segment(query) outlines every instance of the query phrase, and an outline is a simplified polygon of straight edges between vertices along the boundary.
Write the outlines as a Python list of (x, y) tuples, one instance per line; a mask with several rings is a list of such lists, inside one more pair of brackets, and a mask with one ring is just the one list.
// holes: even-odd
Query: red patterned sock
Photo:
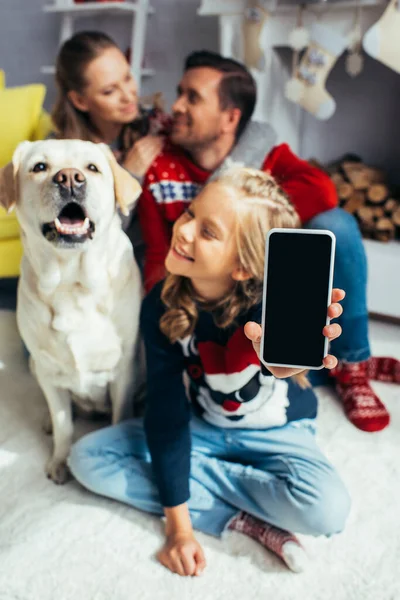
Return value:
[(229, 524), (229, 529), (237, 531), (249, 536), (257, 541), (266, 548), (274, 553), (281, 558), (290, 569), (296, 572), (300, 572), (304, 570), (308, 559), (304, 549), (295, 535), (291, 533), (268, 524), (249, 514), (241, 511)]
[(369, 379), (385, 382), (396, 383), (400, 384), (400, 360), (389, 357), (370, 357), (367, 362), (367, 375)]
[(344, 410), (350, 421), (359, 429), (368, 432), (375, 432), (383, 429), (390, 423), (390, 416), (384, 405), (373, 390), (369, 382), (368, 369), (368, 361), (364, 361), (357, 363), (340, 363), (329, 373), (336, 379), (336, 390), (343, 404)]

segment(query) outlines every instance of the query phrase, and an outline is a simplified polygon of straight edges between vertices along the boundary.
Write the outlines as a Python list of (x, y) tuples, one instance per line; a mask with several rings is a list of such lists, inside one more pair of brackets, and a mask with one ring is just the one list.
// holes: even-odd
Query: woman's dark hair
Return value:
[(216, 70), (223, 74), (219, 87), (219, 96), (220, 106), (223, 110), (230, 107), (239, 108), (241, 112), (241, 116), (236, 133), (236, 139), (239, 138), (252, 116), (255, 107), (256, 99), (256, 84), (251, 74), (244, 65), (237, 61), (229, 58), (224, 57), (217, 53), (204, 50), (191, 53), (186, 59), (184, 69), (185, 72), (191, 69), (203, 67), (208, 67)]
[(73, 91), (80, 93), (84, 90), (86, 83), (84, 76), (87, 66), (105, 50), (109, 48), (118, 48), (117, 44), (108, 36), (102, 32), (92, 31), (84, 31), (74, 35), (63, 44), (59, 52), (56, 63), (56, 82), (58, 95), (52, 113), (52, 119), (57, 131), (57, 135), (62, 138), (72, 138), (96, 141), (96, 132), (86, 113), (75, 108), (68, 96), (68, 92)]

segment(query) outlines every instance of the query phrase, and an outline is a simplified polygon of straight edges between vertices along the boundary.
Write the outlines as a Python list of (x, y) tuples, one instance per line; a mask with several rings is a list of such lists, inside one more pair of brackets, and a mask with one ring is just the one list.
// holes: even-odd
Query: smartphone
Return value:
[(329, 323), (327, 308), (331, 302), (335, 249), (336, 240), (334, 234), (326, 230), (286, 229), (270, 229), (266, 239), (262, 317), (261, 359), (265, 366), (282, 366), (317, 370), (323, 368), (323, 358), (328, 354), (328, 340), (322, 333), (324, 326)]

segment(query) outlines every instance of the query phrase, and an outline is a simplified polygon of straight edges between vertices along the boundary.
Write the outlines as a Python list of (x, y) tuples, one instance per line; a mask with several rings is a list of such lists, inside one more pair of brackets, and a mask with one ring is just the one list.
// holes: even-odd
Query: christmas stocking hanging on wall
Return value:
[(400, 73), (400, 0), (391, 0), (388, 6), (378, 22), (375, 23), (366, 33), (363, 40), (363, 46), (366, 53), (377, 60), (381, 62), (398, 73)]
[(291, 79), (287, 84), (285, 90), (286, 97), (291, 101), (298, 104), (317, 118), (323, 120), (329, 119), (335, 111), (336, 105), (335, 101), (325, 88), (325, 82), (337, 59), (345, 49), (347, 42), (346, 37), (321, 24), (316, 23), (311, 26), (309, 45), (299, 65), (295, 67)]
[(261, 31), (269, 15), (263, 6), (262, 0), (248, 0), (244, 15), (243, 28), (244, 62), (248, 68), (254, 68), (260, 70), (264, 69), (264, 60), (263, 51), (260, 45), (260, 37)]

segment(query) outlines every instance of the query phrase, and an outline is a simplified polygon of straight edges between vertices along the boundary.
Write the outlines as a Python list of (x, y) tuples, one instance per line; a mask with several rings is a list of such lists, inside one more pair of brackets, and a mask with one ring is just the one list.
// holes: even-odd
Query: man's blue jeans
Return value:
[[(189, 508), (194, 528), (209, 534), (219, 536), (238, 512), (243, 510), (273, 525), (296, 532), (312, 535), (331, 535), (342, 531), (349, 511), (350, 501), (345, 487), (335, 470), (319, 449), (315, 440), (313, 420), (306, 419), (268, 430), (223, 429), (215, 427), (198, 418), (193, 418), (191, 423), (192, 447)], [(163, 512), (154, 478), (141, 419), (133, 419), (89, 434), (79, 440), (72, 448), (68, 463), (72, 473), (79, 482), (93, 492), (125, 503), (138, 509), (161, 516)]]
[[(365, 360), (370, 357), (370, 350), (368, 336), (368, 315), (366, 298), (367, 276), (367, 262), (360, 232), (356, 221), (354, 217), (340, 208), (335, 208), (318, 215), (305, 224), (304, 228), (317, 229), (326, 229), (334, 233), (336, 237), (336, 254), (334, 276), (334, 286), (346, 290), (346, 296), (342, 303), (344, 310), (343, 314), (337, 321), (342, 327), (343, 331), (342, 335), (331, 343), (331, 351), (338, 359), (348, 362), (357, 362)], [(312, 269), (312, 264), (307, 267)]]

